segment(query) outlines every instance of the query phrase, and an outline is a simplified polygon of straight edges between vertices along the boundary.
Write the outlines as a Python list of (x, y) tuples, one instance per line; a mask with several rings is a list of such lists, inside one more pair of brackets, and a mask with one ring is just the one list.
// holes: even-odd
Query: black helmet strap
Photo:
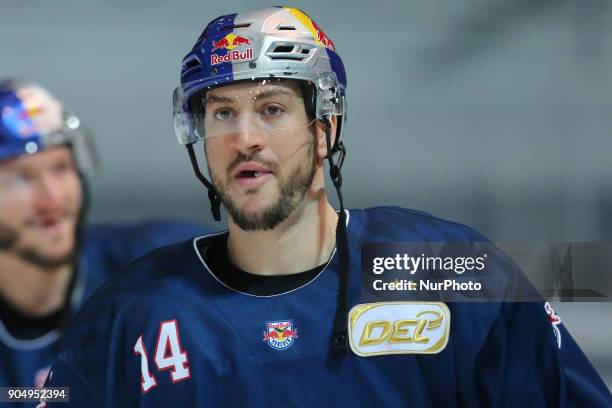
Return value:
[(195, 153), (193, 147), (193, 143), (191, 143), (186, 145), (191, 163), (193, 169), (196, 176), (200, 181), (206, 188), (208, 192), (208, 196), (210, 201), (212, 214), (215, 221), (221, 221), (220, 207), (221, 201), (217, 192), (213, 184), (204, 176), (200, 170)]

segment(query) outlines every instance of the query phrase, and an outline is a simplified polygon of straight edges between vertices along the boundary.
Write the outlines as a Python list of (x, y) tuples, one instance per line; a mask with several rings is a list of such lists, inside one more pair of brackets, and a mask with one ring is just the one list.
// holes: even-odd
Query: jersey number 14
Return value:
[[(171, 320), (160, 323), (157, 342), (155, 348), (154, 361), (158, 371), (171, 369), (170, 373), (173, 384), (190, 378), (190, 372), (188, 362), (187, 352), (182, 350), (176, 320)], [(135, 355), (140, 355), (141, 361), (141, 387), (143, 394), (157, 386), (157, 379), (150, 373), (148, 358), (142, 335), (140, 335), (133, 349)]]

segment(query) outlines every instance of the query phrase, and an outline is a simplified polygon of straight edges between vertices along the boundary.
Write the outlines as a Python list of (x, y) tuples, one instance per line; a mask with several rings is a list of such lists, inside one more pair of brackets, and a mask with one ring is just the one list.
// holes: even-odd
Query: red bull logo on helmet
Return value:
[(330, 49), (335, 51), (335, 46), (332, 40), (328, 37), (327, 36), (313, 20), (310, 21), (316, 34), (316, 40), (320, 43), (327, 48), (331, 48)]
[(21, 138), (27, 138), (33, 136), (36, 132), (34, 125), (28, 112), (20, 106), (4, 106), (0, 112), (0, 118), (3, 124), (14, 134)]
[[(253, 49), (249, 47), (242, 52), (235, 49), (241, 45), (252, 45), (251, 41), (245, 37), (231, 33), (217, 41), (213, 41), (212, 45), (211, 66), (223, 63), (244, 61), (253, 59)], [(214, 53), (214, 51), (224, 49), (229, 50), (225, 55), (219, 55)]]
[(282, 7), (287, 11), (303, 24), (306, 29), (311, 33), (315, 42), (316, 43), (332, 50), (335, 51), (335, 46), (331, 39), (326, 35), (323, 31), (310, 17), (300, 10), (292, 7)]
[(263, 341), (267, 342), (270, 347), (277, 350), (283, 350), (291, 347), (294, 343), (296, 338), (298, 338), (297, 329), (294, 328), (292, 320), (281, 321), (270, 321), (266, 323), (266, 330), (263, 331)]

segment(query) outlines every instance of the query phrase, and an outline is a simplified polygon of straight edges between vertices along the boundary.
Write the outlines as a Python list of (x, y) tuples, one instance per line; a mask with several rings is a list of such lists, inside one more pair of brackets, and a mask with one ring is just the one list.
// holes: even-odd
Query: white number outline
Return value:
[[(154, 356), (154, 361), (158, 371), (170, 370), (170, 378), (172, 383), (176, 383), (182, 381), (190, 379), (191, 375), (187, 351), (182, 348), (177, 320), (173, 319), (161, 322), (158, 331)], [(155, 377), (151, 372), (148, 356), (144, 342), (143, 333), (138, 338), (133, 348), (133, 352), (136, 356), (140, 355), (141, 387), (142, 393), (145, 394), (159, 385)], [(163, 348), (160, 349), (162, 337), (162, 333), (164, 333), (163, 343)], [(172, 362), (167, 362), (169, 358)]]

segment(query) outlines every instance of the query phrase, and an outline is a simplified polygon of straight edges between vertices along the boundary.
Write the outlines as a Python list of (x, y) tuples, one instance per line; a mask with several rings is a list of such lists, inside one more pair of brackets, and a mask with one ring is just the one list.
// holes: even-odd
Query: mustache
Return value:
[(247, 154), (239, 153), (237, 157), (228, 165), (227, 171), (227, 175), (230, 176), (238, 165), (244, 162), (255, 162), (265, 166), (271, 170), (272, 172), (277, 173), (279, 167), (278, 163), (263, 159), (258, 152), (246, 155)]
[[(77, 246), (75, 243), (72, 249), (62, 256), (56, 257), (50, 257), (38, 252), (36, 249), (27, 247), (25, 248), (17, 248), (18, 242), (22, 233), (21, 229), (30, 227), (37, 224), (41, 218), (45, 219), (45, 216), (34, 216), (26, 220), (19, 229), (0, 222), (0, 251), (4, 251), (11, 252), (23, 260), (39, 267), (46, 271), (55, 269), (62, 266), (75, 262)], [(54, 221), (59, 222), (70, 216), (73, 212), (69, 209), (64, 209), (62, 212), (52, 214)], [(79, 230), (82, 226), (79, 220), (83, 214), (80, 208), (76, 213), (75, 223), (73, 233), (76, 239), (78, 238)]]
[(47, 222), (48, 221), (56, 222), (60, 222), (74, 214), (79, 213), (71, 210), (69, 208), (63, 207), (63, 208), (44, 214), (32, 216), (26, 219), (23, 225), (27, 227), (34, 227)]
[[(22, 227), (31, 228), (40, 224), (41, 224), (41, 220), (51, 220), (54, 222), (59, 222), (70, 216), (73, 212), (67, 208), (63, 208), (48, 215), (36, 216), (32, 216), (28, 218), (23, 222)], [(19, 230), (7, 225), (0, 223), (0, 250), (8, 250), (12, 249), (19, 239), (20, 235)]]

